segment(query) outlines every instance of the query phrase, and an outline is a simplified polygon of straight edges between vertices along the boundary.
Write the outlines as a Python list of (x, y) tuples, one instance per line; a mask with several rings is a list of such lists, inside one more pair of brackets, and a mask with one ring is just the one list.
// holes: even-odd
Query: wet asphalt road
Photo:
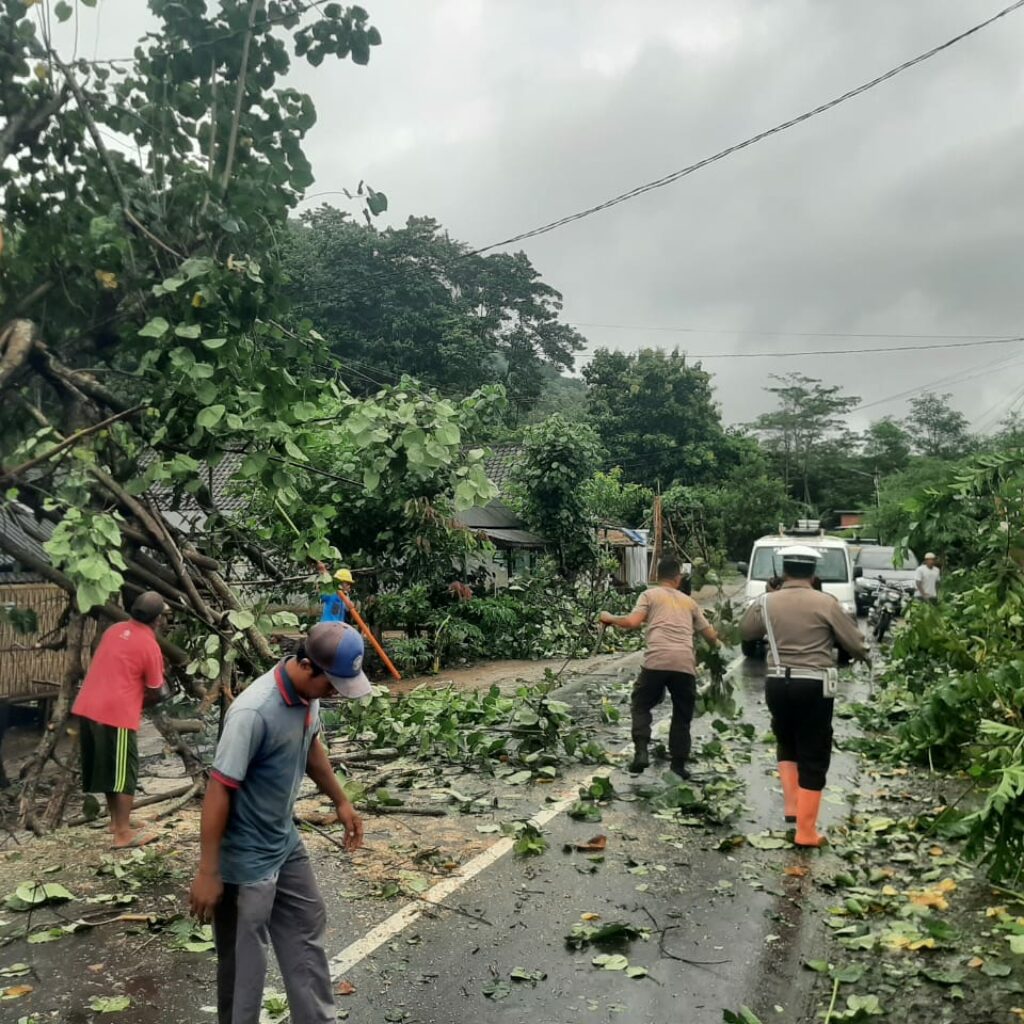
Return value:
[[(540, 1024), (568, 1024), (579, 1021), (720, 1023), (723, 1010), (748, 1005), (768, 1021), (797, 1022), (813, 1018), (813, 976), (799, 965), (823, 943), (821, 920), (811, 902), (809, 878), (786, 877), (784, 868), (798, 864), (820, 871), (830, 856), (785, 850), (759, 851), (745, 847), (728, 854), (716, 848), (725, 835), (781, 828), (781, 796), (775, 792), (772, 747), (755, 741), (750, 764), (742, 766), (748, 810), (731, 826), (716, 829), (680, 828), (654, 817), (646, 802), (613, 802), (599, 825), (558, 817), (549, 824), (550, 851), (535, 859), (506, 856), (451, 897), (454, 904), (493, 923), (485, 926), (445, 912), (418, 921), (343, 975), (356, 991), (338, 1002), (351, 1020), (413, 1024), (475, 1024), (479, 1021)], [(602, 950), (570, 951), (563, 939), (584, 913), (652, 928), (653, 936), (615, 949), (651, 975), (634, 981), (620, 972), (597, 969), (591, 959)], [(749, 661), (736, 668), (736, 680), (748, 720), (764, 733), (768, 723), (761, 699), (764, 665)], [(842, 789), (852, 787), (852, 764), (839, 754), (833, 764), (831, 802), (825, 806), (824, 822), (846, 813)], [(548, 975), (536, 984), (513, 982), (511, 994), (496, 1000), (485, 995), (485, 987), (519, 969)], [(604, 863), (594, 866), (583, 854), (561, 852), (565, 844), (585, 842), (598, 832), (609, 837)], [(628, 795), (637, 782), (617, 770), (611, 774), (616, 788)], [(696, 737), (711, 735), (706, 718), (697, 724)], [(687, 964), (666, 954), (704, 963)]]
[[(802, 958), (820, 956), (824, 941), (822, 918), (811, 883), (814, 874), (837, 869), (835, 854), (740, 848), (724, 852), (718, 848), (724, 837), (783, 828), (772, 746), (761, 741), (769, 720), (763, 704), (763, 662), (737, 662), (734, 677), (745, 720), (756, 726), (757, 740), (732, 749), (743, 782), (746, 810), (728, 827), (682, 826), (658, 819), (634, 791), (659, 779), (658, 767), (637, 779), (616, 768), (610, 777), (623, 798), (608, 805), (600, 824), (573, 821), (563, 812), (546, 825), (549, 850), (539, 857), (502, 856), (448, 898), (447, 903), (490, 922), (482, 924), (448, 910), (428, 910), (342, 973), (355, 992), (337, 999), (342, 1020), (394, 1024), (478, 1024), (482, 1021), (558, 1024), (581, 1021), (720, 1023), (723, 1010), (748, 1005), (766, 1021), (793, 1024), (814, 1019), (816, 975), (800, 968)], [(160, 944), (99, 930), (49, 945), (7, 947), (0, 961), (30, 960), (41, 984), (32, 1005), (0, 1002), (0, 1022), (14, 1022), (29, 1010), (54, 1011), (61, 1024), (130, 1020), (131, 1024), (191, 1024), (213, 1020), (214, 968), (212, 957), (168, 953)], [(308, 841), (328, 908), (328, 952), (332, 957), (400, 911), (404, 901), (353, 899), (344, 860), (315, 836)], [(603, 950), (570, 951), (563, 940), (584, 913), (651, 929), (651, 936), (605, 952), (621, 953), (650, 974), (638, 980), (593, 966), (592, 958)], [(824, 824), (847, 813), (846, 795), (856, 791), (855, 760), (836, 753), (824, 810)], [(581, 766), (552, 786), (520, 788), (514, 817), (526, 817), (594, 773)], [(90, 995), (110, 992), (112, 979), (134, 999), (132, 1008), (119, 1015), (95, 1015), (86, 1008)], [(563, 852), (563, 845), (583, 842), (598, 834), (608, 836), (604, 860), (594, 864), (584, 854)], [(628, 743), (628, 708), (625, 716), (601, 738), (611, 750)], [(714, 735), (708, 717), (695, 722), (695, 750)], [(547, 975), (535, 984), (510, 981), (510, 973), (519, 968)], [(614, 660), (616, 671), (628, 679), (639, 660), (635, 654)], [(500, 999), (488, 998), (483, 989), (496, 982), (510, 982), (511, 993)], [(568, 688), (569, 701), (589, 700), (584, 677)], [(810, 867), (806, 878), (788, 877), (784, 869), (796, 865)], [(712, 763), (698, 764), (697, 781), (714, 777)], [(667, 708), (662, 706), (655, 721), (667, 727)], [(416, 830), (390, 824), (392, 836)], [(499, 809), (493, 821), (510, 817)]]

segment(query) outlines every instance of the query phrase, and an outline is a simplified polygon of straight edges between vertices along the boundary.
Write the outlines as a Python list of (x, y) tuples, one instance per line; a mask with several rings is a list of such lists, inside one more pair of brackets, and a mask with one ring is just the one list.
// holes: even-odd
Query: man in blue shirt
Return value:
[(343, 622), (347, 621), (347, 607), (341, 597), (339, 591), (347, 596), (351, 595), (354, 579), (350, 569), (342, 568), (335, 573), (333, 578), (337, 586), (337, 590), (322, 595), (320, 599), (322, 605), (321, 622), (329, 622), (336, 621)]
[(324, 745), (320, 739), (319, 699), (339, 695), (357, 700), (372, 691), (362, 670), (363, 642), (358, 632), (343, 622), (328, 622), (315, 625), (293, 655), (253, 682), (232, 704), (226, 716), (203, 806), (200, 865), (190, 893), (190, 909), (200, 921), (213, 920), (218, 957), (218, 1024), (258, 1024), (270, 943), (277, 954), (294, 1024), (335, 1024), (336, 1014), (327, 955), (324, 948), (326, 910), (293, 819), (294, 804), (305, 774), (332, 800), (345, 831), (344, 845), (350, 852), (362, 846), (363, 826), (334, 774)]

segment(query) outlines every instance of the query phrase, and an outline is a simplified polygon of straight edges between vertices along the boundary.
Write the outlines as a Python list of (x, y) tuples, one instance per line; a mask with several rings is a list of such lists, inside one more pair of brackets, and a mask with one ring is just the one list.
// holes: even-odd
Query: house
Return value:
[(515, 444), (499, 444), (492, 447), (484, 462), (485, 473), (499, 491), (499, 495), (485, 506), (476, 506), (456, 514), (456, 523), (487, 538), (495, 549), (492, 554), (475, 557), (467, 567), (470, 572), (482, 569), (491, 577), (495, 589), (506, 587), (510, 578), (528, 572), (543, 553), (547, 545), (543, 538), (529, 531), (525, 524), (509, 505), (509, 491), (514, 467), (522, 447)]
[(839, 519), (838, 529), (855, 529), (861, 527), (864, 523), (866, 513), (862, 510), (836, 510), (835, 514)]
[[(64, 629), (70, 598), (63, 589), (19, 563), (0, 548), (0, 781), (4, 778), (2, 755), (3, 736), (9, 724), (11, 705), (34, 703), (42, 705), (41, 722), (49, 721), (51, 705), (58, 695), (65, 670)], [(0, 508), (0, 534), (18, 549), (35, 558), (49, 561), (43, 545), (52, 531), (50, 524), (37, 522), (29, 509), (15, 502), (8, 502)], [(86, 645), (85, 664), (96, 632), (96, 622), (87, 619), (83, 639)]]
[[(479, 558), (468, 569), (482, 568), (491, 576), (495, 590), (507, 586), (509, 578), (529, 571), (547, 548), (547, 540), (530, 531), (509, 504), (513, 470), (522, 448), (515, 444), (494, 445), (484, 463), (485, 473), (499, 491), (498, 496), (485, 506), (476, 506), (456, 515), (456, 522), (484, 536), (494, 545), (495, 553), (489, 557)], [(644, 585), (648, 575), (647, 533), (606, 523), (596, 530), (596, 541), (606, 552), (615, 556), (618, 564), (614, 579), (618, 585), (629, 588)]]

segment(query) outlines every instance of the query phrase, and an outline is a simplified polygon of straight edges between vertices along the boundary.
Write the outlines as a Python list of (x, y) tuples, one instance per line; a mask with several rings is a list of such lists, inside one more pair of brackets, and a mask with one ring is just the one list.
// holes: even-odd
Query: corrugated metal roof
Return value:
[[(245, 509), (252, 495), (251, 485), (247, 490), (234, 479), (244, 457), (241, 453), (226, 453), (216, 467), (202, 465), (197, 474), (202, 483), (209, 488), (214, 506), (220, 512), (232, 512)], [(206, 512), (191, 494), (180, 488), (172, 488), (157, 482), (149, 490), (149, 494), (162, 512), (173, 511), (183, 515), (194, 514), (205, 516)], [(146, 466), (152, 457), (140, 459), (140, 466)]]
[(456, 521), (471, 529), (483, 530), (488, 529), (515, 529), (520, 528), (524, 525), (512, 510), (498, 499), (485, 506), (476, 506), (459, 513), (455, 517)]
[(519, 547), (542, 548), (547, 545), (544, 539), (527, 531), (519, 529), (487, 529), (481, 531), (498, 547)]

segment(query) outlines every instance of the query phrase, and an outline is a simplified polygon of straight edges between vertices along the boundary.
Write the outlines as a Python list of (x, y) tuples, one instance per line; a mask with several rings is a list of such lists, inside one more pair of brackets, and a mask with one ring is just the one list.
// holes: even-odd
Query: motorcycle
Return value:
[(881, 581), (873, 596), (873, 601), (868, 616), (867, 622), (872, 635), (877, 642), (881, 642), (885, 637), (892, 623), (903, 614), (907, 597), (903, 589)]

